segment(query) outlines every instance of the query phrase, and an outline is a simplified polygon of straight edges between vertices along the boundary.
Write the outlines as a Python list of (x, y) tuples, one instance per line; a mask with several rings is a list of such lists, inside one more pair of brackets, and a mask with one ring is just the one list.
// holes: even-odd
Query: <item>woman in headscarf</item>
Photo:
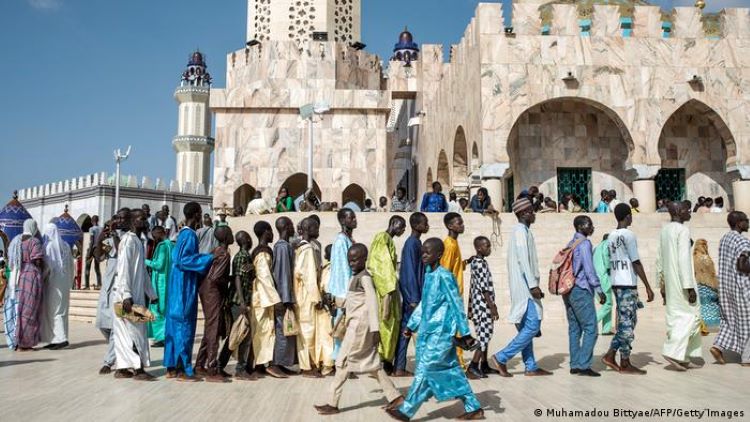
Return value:
[(718, 282), (714, 263), (708, 252), (708, 247), (706, 239), (698, 239), (695, 243), (693, 253), (693, 257), (695, 276), (698, 283), (698, 290), (701, 307), (701, 316), (703, 321), (702, 328), (703, 336), (708, 334), (708, 329), (718, 327), (720, 323), (720, 313), (718, 293)]
[(57, 226), (51, 222), (45, 226), (44, 239), (45, 256), (44, 254), (45, 272), (44, 304), (42, 312), (42, 341), (49, 344), (44, 348), (55, 350), (64, 348), (68, 346), (68, 316), (70, 293), (74, 275), (74, 262), (70, 246), (61, 238)]
[(278, 213), (291, 212), (295, 211), (294, 201), (291, 195), (290, 196), (286, 187), (282, 187), (279, 191), (278, 196), (276, 200), (276, 212)]
[(37, 237), (38, 231), (36, 222), (32, 219), (27, 219), (23, 225), (23, 233), (15, 238), (11, 243), (9, 250), (12, 274), (7, 291), (11, 293), (11, 297), (6, 293), (5, 313), (6, 319), (6, 332), (9, 348), (24, 351), (32, 350), (35, 345), (40, 342), (40, 314), (43, 292), (42, 267), (43, 269), (44, 250), (41, 240)]

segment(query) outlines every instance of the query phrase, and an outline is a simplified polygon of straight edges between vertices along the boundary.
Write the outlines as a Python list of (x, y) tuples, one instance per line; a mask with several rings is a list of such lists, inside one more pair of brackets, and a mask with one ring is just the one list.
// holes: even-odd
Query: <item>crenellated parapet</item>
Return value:
[[(24, 201), (48, 198), (64, 194), (75, 194), (87, 190), (94, 190), (98, 188), (111, 188), (115, 186), (115, 175), (101, 172), (31, 187), (18, 190), (19, 200)], [(185, 183), (181, 185), (174, 180), (166, 181), (158, 178), (154, 179), (147, 177), (139, 178), (133, 175), (121, 175), (120, 188), (130, 188), (164, 193), (206, 196), (212, 195), (212, 186), (205, 187), (201, 182), (197, 184)]]

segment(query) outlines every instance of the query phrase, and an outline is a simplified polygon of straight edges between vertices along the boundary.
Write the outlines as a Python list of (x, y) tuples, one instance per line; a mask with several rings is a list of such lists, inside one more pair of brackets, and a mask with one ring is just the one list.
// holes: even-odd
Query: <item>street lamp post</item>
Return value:
[(308, 159), (307, 164), (307, 186), (306, 195), (313, 190), (313, 171), (314, 137), (314, 119), (315, 115), (321, 115), (331, 110), (328, 103), (324, 102), (320, 102), (318, 103), (311, 103), (300, 107), (300, 117), (305, 120), (309, 121)]
[(115, 197), (115, 206), (114, 212), (119, 211), (120, 187), (120, 167), (121, 163), (127, 159), (130, 154), (131, 150), (131, 146), (128, 146), (127, 151), (123, 154), (120, 149), (115, 150), (114, 155), (116, 164)]

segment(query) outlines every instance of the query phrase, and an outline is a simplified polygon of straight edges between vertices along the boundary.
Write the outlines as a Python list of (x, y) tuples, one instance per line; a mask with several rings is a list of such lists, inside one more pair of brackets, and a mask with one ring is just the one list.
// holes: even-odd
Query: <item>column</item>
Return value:
[(742, 211), (746, 213), (746, 214), (750, 214), (750, 180), (740, 180), (733, 181), (734, 205), (734, 209), (738, 211)]
[(492, 204), (494, 208), (498, 211), (503, 212), (503, 179), (499, 177), (487, 177), (482, 180), (482, 187), (486, 188), (491, 199)]
[(633, 195), (639, 202), (640, 212), (646, 212), (651, 213), (656, 211), (656, 204), (655, 181), (652, 179), (633, 180)]

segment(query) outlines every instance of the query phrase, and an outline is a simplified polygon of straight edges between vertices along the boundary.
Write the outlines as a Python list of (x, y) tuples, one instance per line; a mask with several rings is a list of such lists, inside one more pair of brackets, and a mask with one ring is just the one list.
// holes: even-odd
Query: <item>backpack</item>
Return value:
[(571, 245), (559, 251), (553, 259), (549, 275), (548, 286), (550, 294), (557, 295), (564, 295), (570, 292), (575, 284), (576, 277), (573, 271), (573, 253), (575, 249), (585, 238), (580, 238)]

